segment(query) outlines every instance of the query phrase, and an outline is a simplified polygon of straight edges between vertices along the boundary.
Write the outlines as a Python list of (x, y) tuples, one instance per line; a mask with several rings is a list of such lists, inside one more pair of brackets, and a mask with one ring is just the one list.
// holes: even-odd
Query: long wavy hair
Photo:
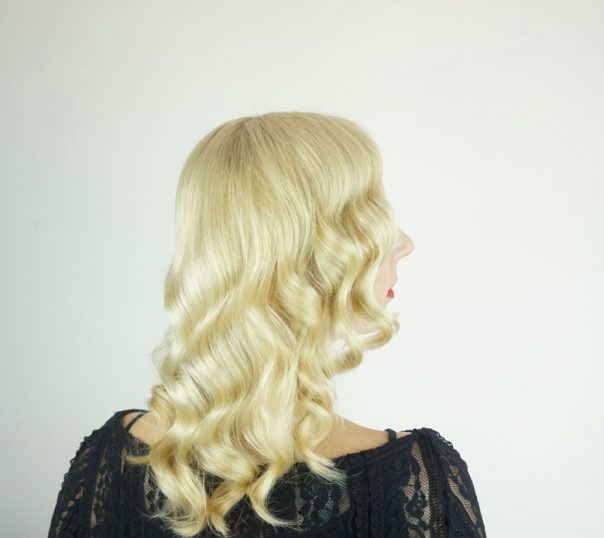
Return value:
[[(224, 516), (246, 495), (257, 516), (276, 527), (295, 527), (293, 522), (275, 517), (267, 508), (267, 498), (274, 485), (296, 462), (305, 462), (311, 472), (339, 485), (346, 484), (346, 472), (314, 450), (340, 419), (335, 410), (334, 376), (359, 366), (365, 350), (385, 345), (399, 329), (398, 312), (390, 313), (375, 297), (374, 284), (377, 273), (396, 243), (399, 227), (383, 191), (381, 158), (375, 143), (360, 126), (339, 116), (293, 111), (237, 118), (213, 129), (193, 149), (183, 166), (176, 193), (175, 253), (165, 280), (164, 302), (171, 322), (162, 342), (154, 351), (159, 378), (148, 400), (148, 416), (160, 436), (146, 455), (127, 455), (128, 463), (149, 465), (156, 483), (166, 500), (151, 517), (162, 519), (176, 536), (193, 537), (207, 527), (223, 536), (231, 536)], [(359, 321), (375, 329), (371, 334), (360, 335), (352, 324)], [(345, 344), (339, 349), (332, 344), (338, 339)]]

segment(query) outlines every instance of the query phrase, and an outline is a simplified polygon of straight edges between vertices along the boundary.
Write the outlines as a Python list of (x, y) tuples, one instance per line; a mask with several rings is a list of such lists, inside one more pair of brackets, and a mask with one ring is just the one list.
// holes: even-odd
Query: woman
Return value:
[(300, 112), (276, 112), (232, 120), (212, 130), (195, 147), (184, 164), (177, 189), (175, 254), (165, 281), (165, 306), (172, 322), (158, 351), (159, 384), (152, 387), (147, 409), (120, 410), (83, 440), (64, 477), (48, 536), (142, 537), (189, 536), (368, 536), (485, 537), (482, 516), (467, 466), (452, 444), (431, 428), (371, 430), (337, 415), (332, 378), (359, 365), (365, 350), (385, 345), (399, 329), (398, 314), (386, 310), (396, 278), (396, 263), (413, 249), (413, 242), (400, 230), (383, 190), (379, 150), (361, 127), (341, 117)]

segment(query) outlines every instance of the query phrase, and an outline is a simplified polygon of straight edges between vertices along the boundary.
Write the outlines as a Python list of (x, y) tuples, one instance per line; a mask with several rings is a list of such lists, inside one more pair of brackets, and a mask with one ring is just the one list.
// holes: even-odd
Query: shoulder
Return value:
[[(118, 496), (115, 489), (121, 483), (118, 479), (125, 468), (120, 462), (125, 438), (119, 429), (121, 416), (130, 410), (116, 411), (100, 425), (94, 428), (81, 438), (79, 445), (69, 462), (66, 472), (64, 472), (52, 517), (50, 535), (57, 536), (91, 536), (91, 521), (102, 519), (108, 500)], [(98, 501), (95, 506), (94, 499)]]
[(93, 427), (86, 433), (84, 435), (80, 442), (80, 446), (76, 454), (82, 454), (91, 452), (95, 448), (102, 444), (110, 434), (117, 419), (119, 412), (113, 413), (113, 415), (106, 419), (104, 423)]
[(435, 459), (440, 470), (441, 486), (446, 502), (451, 530), (456, 535), (485, 537), (484, 523), (473, 480), (469, 472), (468, 465), (450, 440), (446, 438), (439, 432), (431, 428), (423, 427), (422, 431), (429, 442), (431, 459)]
[(469, 467), (467, 463), (451, 440), (436, 430), (424, 426), (421, 430), (423, 435), (426, 440), (427, 450), (426, 457), (435, 463), (439, 470), (441, 475), (449, 485), (453, 484), (457, 484), (457, 488), (468, 492), (468, 495), (474, 495), (473, 484), (470, 476)]
[(119, 410), (106, 419), (104, 423), (95, 427), (90, 430), (80, 438), (79, 444), (69, 461), (67, 472), (63, 475), (63, 491), (69, 492), (71, 488), (78, 487), (94, 476), (102, 462), (106, 462), (111, 451), (107, 449), (111, 446), (114, 437), (115, 427), (121, 415)]
[(438, 431), (431, 428), (424, 427), (420, 429), (428, 439), (435, 450), (441, 454), (445, 454), (455, 458), (462, 459), (455, 445), (446, 437)]
[(147, 410), (137, 410), (133, 411), (128, 411), (123, 413), (120, 418), (121, 427), (131, 436), (146, 445), (150, 446), (159, 440), (160, 436), (156, 428), (150, 419), (150, 417)]
[(125, 411), (118, 412), (119, 416), (119, 421), (122, 427), (130, 432), (132, 432), (134, 428), (138, 428), (137, 424), (141, 424), (145, 420), (146, 410), (137, 410), (133, 411), (127, 410), (123, 410)]
[[(328, 458), (336, 458), (344, 455), (361, 452), (365, 452), (380, 449), (390, 444), (390, 437), (387, 431), (373, 429), (356, 423), (348, 419), (342, 417), (341, 423), (337, 424), (329, 435), (318, 445), (317, 450), (320, 454)], [(398, 439), (407, 436), (411, 432), (399, 431), (395, 433)]]
[[(389, 441), (389, 436), (387, 430), (378, 430), (354, 424), (347, 433), (350, 438), (355, 440), (359, 446), (359, 449), (364, 449), (376, 447), (384, 444), (384, 443)], [(408, 431), (395, 431), (397, 439), (404, 437), (411, 433)]]
[(116, 411), (103, 422), (90, 430), (82, 437), (74, 458), (83, 458), (90, 459), (94, 452), (100, 448), (114, 443), (117, 439), (121, 439), (122, 429), (125, 433), (125, 429), (121, 427), (125, 417), (139, 415), (142, 410), (125, 409)]

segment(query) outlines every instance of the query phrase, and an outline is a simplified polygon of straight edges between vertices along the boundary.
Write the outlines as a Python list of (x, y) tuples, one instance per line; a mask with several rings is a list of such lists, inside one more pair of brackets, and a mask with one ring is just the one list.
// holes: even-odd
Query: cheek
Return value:
[(378, 295), (383, 291), (384, 287), (388, 285), (388, 266), (382, 266), (377, 273), (374, 283), (374, 290)]

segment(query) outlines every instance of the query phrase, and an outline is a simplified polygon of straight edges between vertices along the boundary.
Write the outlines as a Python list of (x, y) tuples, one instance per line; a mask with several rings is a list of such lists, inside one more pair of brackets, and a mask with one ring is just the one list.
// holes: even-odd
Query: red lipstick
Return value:
[(387, 293), (387, 296), (391, 298), (395, 297), (394, 296), (394, 292), (392, 288), (390, 288)]

